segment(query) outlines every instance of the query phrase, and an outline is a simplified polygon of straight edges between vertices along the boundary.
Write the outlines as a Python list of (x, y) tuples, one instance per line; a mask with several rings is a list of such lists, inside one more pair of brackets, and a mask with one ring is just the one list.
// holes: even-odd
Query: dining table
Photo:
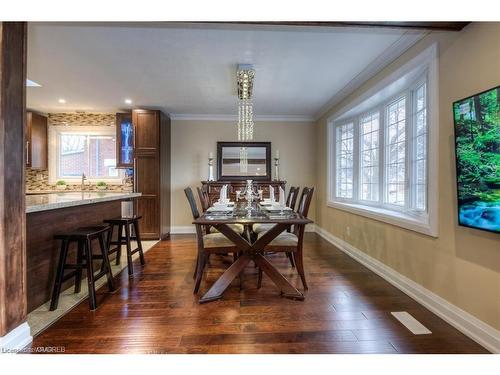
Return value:
[[(265, 247), (283, 232), (294, 226), (304, 226), (314, 222), (299, 213), (287, 208), (276, 209), (257, 202), (248, 203), (241, 201), (225, 208), (211, 207), (192, 223), (204, 227), (210, 226), (215, 228), (232, 242), (238, 251), (238, 257), (213, 284), (209, 289), (200, 299), (200, 304), (220, 299), (233, 280), (240, 275), (248, 264), (253, 261), (273, 282), (281, 292), (283, 297), (299, 300), (304, 300), (304, 294), (295, 288), (266, 257), (264, 251)], [(262, 235), (258, 237), (251, 232), (253, 224), (275, 224)], [(229, 224), (241, 224), (245, 228), (242, 236), (232, 229)]]

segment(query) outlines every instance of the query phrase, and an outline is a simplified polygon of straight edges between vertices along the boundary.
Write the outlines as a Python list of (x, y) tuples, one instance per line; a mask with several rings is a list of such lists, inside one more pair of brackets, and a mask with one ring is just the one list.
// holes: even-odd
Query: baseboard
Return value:
[(27, 322), (24, 322), (4, 336), (0, 338), (0, 353), (14, 353), (24, 348), (32, 342), (33, 338), (30, 332), (30, 328)]
[(171, 229), (170, 233), (173, 234), (195, 234), (196, 232), (194, 224), (189, 226), (172, 226)]
[[(194, 224), (190, 226), (173, 226), (172, 225), (170, 234), (194, 234), (196, 233)], [(308, 232), (316, 232), (314, 224), (308, 224), (306, 227), (305, 231)]]
[(434, 313), (453, 326), (461, 332), (488, 350), (494, 353), (500, 353), (500, 331), (478, 319), (472, 315), (456, 306), (381, 262), (320, 227), (316, 226), (316, 233), (354, 259), (365, 266), (422, 305)]

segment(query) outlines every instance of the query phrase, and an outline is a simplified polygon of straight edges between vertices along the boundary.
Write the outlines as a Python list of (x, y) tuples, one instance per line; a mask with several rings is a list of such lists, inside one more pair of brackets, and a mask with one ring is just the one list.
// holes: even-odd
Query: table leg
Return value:
[(301, 300), (304, 300), (304, 295), (291, 285), (285, 277), (261, 254), (254, 254), (253, 259), (263, 272), (268, 275), (271, 280), (276, 284), (281, 291), (284, 296), (290, 298)]
[(211, 286), (207, 293), (200, 299), (199, 303), (204, 303), (216, 300), (221, 298), (223, 293), (231, 283), (240, 273), (246, 266), (250, 262), (251, 258), (247, 254), (243, 254), (226, 270), (222, 276), (218, 278), (216, 282)]

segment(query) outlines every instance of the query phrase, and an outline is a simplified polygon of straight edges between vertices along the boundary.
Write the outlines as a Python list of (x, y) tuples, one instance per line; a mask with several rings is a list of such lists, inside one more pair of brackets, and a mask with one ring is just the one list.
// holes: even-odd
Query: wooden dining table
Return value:
[[(233, 208), (225, 211), (212, 211), (208, 210), (192, 223), (196, 225), (211, 226), (215, 228), (232, 242), (238, 250), (238, 257), (201, 298), (200, 303), (210, 302), (222, 298), (224, 292), (235, 278), (239, 276), (247, 265), (252, 261), (270, 278), (279, 289), (284, 297), (300, 300), (304, 300), (304, 295), (291, 284), (265, 256), (264, 251), (265, 247), (279, 235), (292, 226), (310, 224), (312, 221), (296, 212), (289, 210), (270, 211), (258, 203), (254, 203), (249, 207), (246, 202), (237, 202)], [(253, 224), (275, 224), (272, 228), (259, 237), (253, 240), (252, 228)], [(242, 224), (245, 228), (243, 236), (232, 230), (229, 224)]]

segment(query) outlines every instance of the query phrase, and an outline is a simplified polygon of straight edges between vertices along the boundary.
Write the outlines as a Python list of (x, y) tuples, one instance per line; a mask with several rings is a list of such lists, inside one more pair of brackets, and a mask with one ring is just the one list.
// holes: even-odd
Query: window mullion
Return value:
[(360, 154), (359, 139), (360, 133), (359, 129), (360, 123), (360, 117), (356, 117), (353, 122), (354, 126), (353, 127), (353, 182), (353, 200), (357, 202), (359, 199), (360, 194), (359, 193), (359, 180), (360, 182), (359, 173), (360, 169), (359, 167), (360, 157), (359, 152)]
[(413, 134), (412, 129), (413, 118), (412, 109), (413, 108), (412, 101), (412, 92), (411, 88), (406, 91), (406, 97), (405, 134), (405, 181), (406, 179), (405, 188), (405, 201), (404, 206), (405, 210), (409, 210), (411, 207), (411, 201), (413, 197), (412, 178), (413, 167), (412, 166), (412, 154), (413, 150), (412, 143)]
[(336, 145), (337, 139), (337, 133), (336, 135), (337, 130), (336, 126), (332, 122), (330, 129), (331, 134), (328, 140), (331, 144), (331, 153), (329, 156), (330, 161), (330, 165), (329, 172), (331, 177), (330, 180), (331, 185), (329, 194), (331, 200), (335, 200), (338, 194), (336, 185), (337, 181), (336, 175), (337, 171), (337, 143)]
[(379, 110), (380, 114), (379, 127), (379, 205), (382, 206), (384, 205), (385, 197), (385, 150), (386, 144), (385, 137), (386, 117), (385, 104), (382, 104)]

